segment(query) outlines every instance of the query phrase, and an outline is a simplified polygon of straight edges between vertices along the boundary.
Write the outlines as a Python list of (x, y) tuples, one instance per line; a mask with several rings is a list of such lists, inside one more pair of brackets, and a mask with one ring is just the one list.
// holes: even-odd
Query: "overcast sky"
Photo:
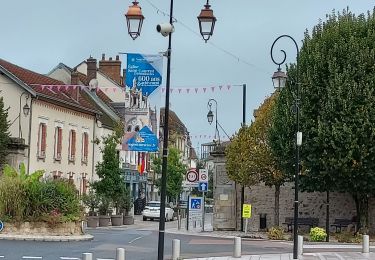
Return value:
[[(210, 0), (217, 22), (213, 36), (207, 44), (199, 37), (197, 17), (206, 0), (174, 0), (175, 31), (172, 40), (172, 59), (171, 82), (173, 88), (199, 88), (198, 94), (193, 90), (188, 94), (184, 91), (174, 91), (171, 96), (171, 107), (185, 124), (193, 137), (194, 146), (211, 141), (215, 131), (214, 126), (207, 123), (207, 102), (211, 97), (218, 101), (218, 121), (230, 136), (239, 128), (242, 121), (242, 87), (233, 85), (247, 84), (246, 111), (247, 124), (252, 118), (252, 111), (274, 90), (270, 77), (277, 67), (272, 62), (270, 55), (270, 48), (274, 40), (281, 34), (288, 34), (295, 38), (300, 46), (306, 29), (310, 30), (320, 19), (325, 20), (326, 14), (335, 10), (340, 11), (348, 6), (355, 14), (364, 13), (374, 8), (374, 0), (286, 0), (282, 1), (268, 0), (257, 1), (251, 0)], [(43, 74), (48, 72), (60, 62), (72, 67), (91, 56), (100, 59), (102, 53), (113, 57), (120, 52), (128, 52), (152, 54), (167, 50), (168, 40), (157, 33), (155, 29), (156, 25), (170, 20), (163, 13), (169, 13), (169, 0), (139, 0), (145, 19), (141, 36), (134, 41), (128, 36), (125, 19), (123, 15), (131, 4), (131, 0), (37, 0), (33, 1), (15, 0), (2, 0), (0, 16), (1, 29), (0, 46), (0, 58)], [(287, 50), (288, 62), (294, 62), (296, 55), (294, 44), (286, 40), (281, 42), (276, 46)], [(218, 85), (233, 86), (228, 90), (226, 86), (219, 92)], [(215, 91), (210, 90), (212, 86), (216, 86)], [(209, 88), (204, 94), (203, 87)], [(166, 72), (166, 59), (163, 66)]]

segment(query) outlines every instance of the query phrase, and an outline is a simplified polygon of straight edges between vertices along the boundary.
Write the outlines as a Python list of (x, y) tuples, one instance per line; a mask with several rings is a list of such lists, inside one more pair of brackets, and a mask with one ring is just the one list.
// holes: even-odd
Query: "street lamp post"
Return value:
[(25, 104), (22, 108), (22, 111), (25, 117), (28, 116), (28, 115), (30, 111), (30, 106), (28, 104), (29, 94), (27, 92), (23, 92), (20, 96), (19, 101), (19, 113), (18, 117), (19, 127), (19, 138), (20, 138), (24, 137), (22, 136), (21, 119), (21, 114), (22, 98), (25, 94)]
[(279, 39), (284, 38), (288, 38), (294, 42), (296, 49), (297, 53), (296, 70), (296, 82), (297, 91), (294, 106), (294, 110), (296, 113), (296, 145), (295, 179), (295, 189), (294, 212), (294, 224), (293, 247), (293, 259), (298, 259), (298, 252), (297, 254), (298, 246), (298, 214), (299, 198), (298, 199), (299, 186), (300, 156), (300, 147), (302, 144), (302, 132), (299, 131), (300, 110), (299, 105), (300, 101), (299, 80), (298, 75), (299, 77), (298, 66), (299, 50), (298, 45), (294, 39), (294, 38), (288, 35), (281, 35), (274, 41), (271, 47), (271, 59), (278, 67), (277, 71), (273, 74), (272, 79), (275, 88), (278, 90), (284, 87), (286, 83), (287, 79), (287, 75), (282, 71), (280, 67), (285, 61), (287, 56), (285, 50), (280, 50), (283, 54), (283, 58), (281, 62), (274, 61), (273, 53), (273, 49), (275, 44)]
[[(209, 124), (212, 124), (214, 116), (215, 118), (215, 133), (214, 142), (216, 142), (216, 136), (218, 136), (218, 143), (220, 146), (220, 135), (218, 129), (217, 111), (217, 101), (214, 99), (209, 99), (208, 104), (209, 111), (207, 115), (207, 119)], [(211, 108), (212, 108), (213, 101), (215, 104), (215, 116), (213, 113)]]
[[(171, 28), (170, 32), (166, 34), (161, 29), (159, 24), (156, 29), (164, 36), (168, 36), (168, 49), (166, 53), (167, 61), (167, 70), (166, 89), (165, 108), (164, 119), (163, 140), (162, 165), (161, 190), (161, 200), (159, 224), (158, 253), (158, 260), (163, 260), (164, 256), (164, 246), (165, 224), (166, 189), (167, 162), (168, 156), (169, 108), (170, 84), (171, 62), (172, 46), (171, 48), (172, 38), (172, 32), (174, 31), (173, 24), (174, 21), (173, 16), (173, 6), (174, 0), (170, 0), (170, 5), (169, 24)], [(125, 14), (127, 22), (128, 32), (134, 41), (140, 34), (144, 17), (142, 13), (141, 8), (136, 0), (134, 0), (133, 6), (129, 6), (128, 12)], [(209, 0), (208, 0), (198, 17), (200, 33), (206, 42), (212, 35), (216, 21), (216, 17), (213, 15), (213, 11), (210, 9)]]

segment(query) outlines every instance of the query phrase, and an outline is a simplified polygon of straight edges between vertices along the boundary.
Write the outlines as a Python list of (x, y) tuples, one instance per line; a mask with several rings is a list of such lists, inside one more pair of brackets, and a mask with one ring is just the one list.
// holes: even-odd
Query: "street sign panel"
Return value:
[(243, 208), (242, 215), (243, 218), (251, 218), (251, 204), (243, 204)]
[(3, 230), (4, 226), (3, 222), (1, 220), (0, 222), (0, 232)]
[(189, 211), (192, 210), (194, 211), (195, 210), (201, 211), (202, 209), (202, 198), (200, 197), (192, 197), (194, 198), (190, 198), (189, 205)]
[(198, 190), (202, 192), (207, 192), (208, 190), (208, 182), (199, 182), (198, 186)]
[(194, 188), (198, 187), (198, 184), (200, 183), (196, 182), (183, 181), (182, 183), (182, 187), (187, 188)]
[(199, 169), (199, 181), (202, 182), (208, 182), (208, 170), (206, 169)]
[(198, 176), (199, 178), (198, 174), (195, 169), (189, 169), (186, 174), (186, 180), (190, 182), (194, 182), (198, 181)]

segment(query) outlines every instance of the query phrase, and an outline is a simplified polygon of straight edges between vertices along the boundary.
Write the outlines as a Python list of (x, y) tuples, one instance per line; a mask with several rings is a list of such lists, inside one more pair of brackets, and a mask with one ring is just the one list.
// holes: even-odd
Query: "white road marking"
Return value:
[(42, 257), (36, 256), (22, 256), (23, 259), (42, 259)]
[(129, 244), (130, 244), (136, 241), (137, 240), (141, 239), (142, 237), (143, 239), (143, 236), (139, 236), (141, 237), (138, 237), (130, 241)]
[(60, 259), (67, 260), (80, 260), (80, 258), (70, 257), (60, 257)]
[(97, 260), (113, 260), (115, 259), (102, 258), (97, 258)]
[(5, 258), (5, 256), (0, 256), (0, 258)]

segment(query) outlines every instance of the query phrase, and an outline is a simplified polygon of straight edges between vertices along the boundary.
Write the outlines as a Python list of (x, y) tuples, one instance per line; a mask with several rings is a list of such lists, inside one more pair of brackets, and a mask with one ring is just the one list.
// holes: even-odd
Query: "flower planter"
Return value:
[(130, 225), (134, 224), (134, 217), (132, 216), (123, 216), (123, 224), (126, 225)]
[(99, 227), (105, 227), (109, 226), (110, 218), (111, 220), (110, 216), (104, 215), (99, 215)]
[(87, 219), (87, 227), (94, 228), (98, 227), (99, 225), (99, 217), (97, 216), (88, 216)]
[(24, 235), (37, 235), (46, 236), (50, 235), (57, 236), (62, 236), (81, 235), (83, 234), (82, 230), (81, 221), (75, 222), (58, 223), (52, 226), (45, 222), (24, 222), (15, 224), (13, 223), (4, 223), (4, 228), (1, 234)]
[(121, 215), (113, 215), (112, 214), (111, 219), (112, 226), (119, 226), (123, 225), (123, 216)]

